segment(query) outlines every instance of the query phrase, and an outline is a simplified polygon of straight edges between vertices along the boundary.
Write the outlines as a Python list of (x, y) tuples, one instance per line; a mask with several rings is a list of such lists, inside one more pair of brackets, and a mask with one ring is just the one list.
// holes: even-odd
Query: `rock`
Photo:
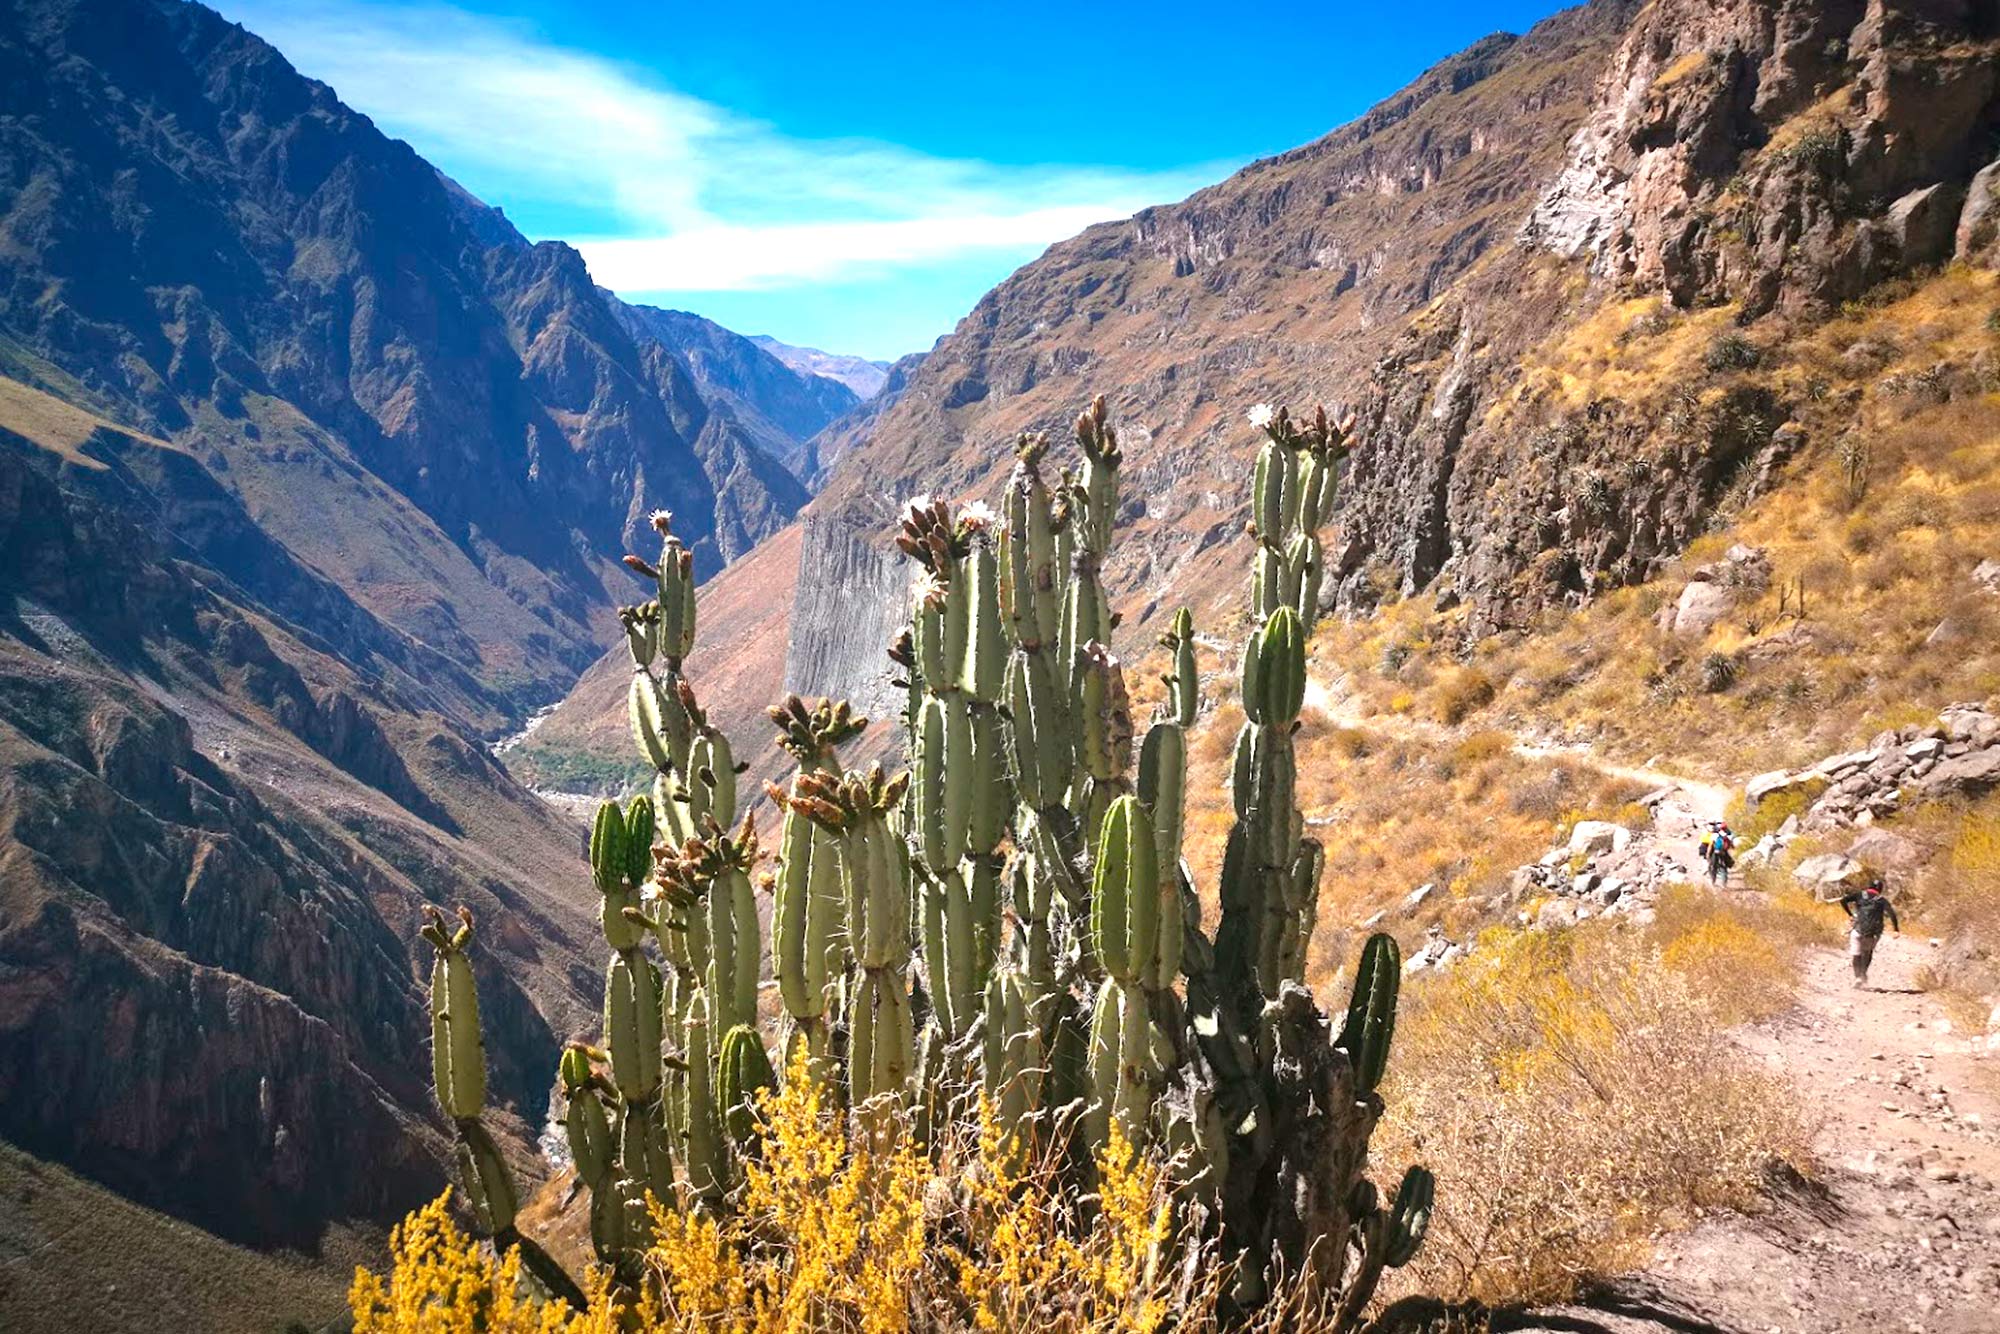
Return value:
[(1838, 778), (1856, 769), (1868, 766), (1880, 758), (1879, 752), (1872, 750), (1864, 750), (1831, 757), (1824, 760), (1817, 767), (1818, 773), (1829, 778)]
[(1988, 558), (1979, 562), (1972, 572), (1971, 578), (1977, 586), (1987, 593), (2000, 594), (2000, 560)]
[(1954, 240), (1954, 253), (1960, 259), (1969, 263), (1985, 262), (1990, 265), (2000, 257), (2000, 159), (1982, 169), (1973, 177), (1959, 215)]
[(1951, 255), (1956, 225), (1960, 217), (1959, 198), (1954, 187), (1943, 181), (1903, 195), (1891, 205), (1885, 218), (1889, 231), (1896, 241), (1906, 264), (1930, 264)]
[(1904, 750), (1905, 755), (1914, 762), (1936, 758), (1943, 750), (1943, 741), (1933, 737), (1925, 737), (1909, 743)]
[(1380, 925), (1387, 917), (1387, 910), (1380, 910), (1361, 923), (1361, 929), (1366, 930), (1372, 929)]
[(1587, 894), (1596, 889), (1602, 879), (1597, 872), (1587, 870), (1575, 877), (1571, 887), (1573, 893), (1580, 894)]
[(2000, 783), (2000, 747), (1967, 752), (1939, 764), (1924, 777), (1923, 786), (1926, 792), (1933, 795), (1944, 793), (1975, 793), (1989, 789)]
[(1580, 821), (1573, 830), (1567, 847), (1571, 856), (1581, 854), (1587, 857), (1623, 851), (1630, 842), (1630, 831), (1619, 825), (1603, 821)]
[(1767, 797), (1800, 785), (1805, 781), (1805, 775), (1797, 775), (1789, 771), (1780, 770), (1765, 773), (1752, 778), (1745, 787), (1746, 804), (1753, 808)]
[(1413, 912), (1425, 902), (1435, 890), (1435, 884), (1428, 883), (1418, 887), (1409, 893), (1401, 904), (1401, 911), (1406, 914)]
[(1885, 829), (1872, 829), (1853, 840), (1845, 854), (1848, 858), (1876, 871), (1902, 873), (1913, 870), (1925, 860), (1925, 851), (1911, 839)]
[(1940, 713), (1939, 720), (1947, 740), (1953, 742), (1968, 742), (1976, 740), (1984, 729), (1996, 721), (1978, 704), (1953, 704)]
[(1774, 835), (1767, 835), (1738, 857), (1738, 864), (1744, 867), (1771, 865), (1784, 849), (1785, 841)]
[(1608, 907), (1619, 902), (1626, 892), (1626, 885), (1622, 880), (1612, 879), (1606, 881), (1596, 892), (1596, 901), (1601, 905)]
[(1684, 588), (1675, 608), (1672, 632), (1685, 636), (1703, 636), (1729, 612), (1735, 601), (1734, 596), (1727, 588), (1714, 581), (1704, 580), (1690, 583)]
[(1535, 928), (1543, 930), (1572, 926), (1579, 920), (1577, 906), (1568, 900), (1556, 899), (1543, 904), (1537, 912), (1534, 921)]
[(1793, 875), (1796, 881), (1822, 899), (1835, 898), (1848, 887), (1849, 883), (1864, 874), (1864, 868), (1857, 862), (1842, 854), (1826, 853), (1807, 858), (1794, 868)]
[(1650, 792), (1640, 798), (1638, 804), (1650, 810), (1655, 807), (1680, 790), (1677, 786), (1671, 785)]

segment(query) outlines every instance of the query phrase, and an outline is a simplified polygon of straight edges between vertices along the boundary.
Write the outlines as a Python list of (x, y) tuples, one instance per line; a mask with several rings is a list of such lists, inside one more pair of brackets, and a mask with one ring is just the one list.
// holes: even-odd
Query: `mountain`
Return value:
[[(890, 576), (895, 506), (919, 492), (986, 499), (996, 495), (1016, 432), (1043, 429), (1066, 442), (1068, 421), (1093, 392), (1108, 393), (1126, 439), (1124, 539), (1108, 577), (1137, 646), (1163, 613), (1186, 601), (1201, 621), (1241, 579), (1249, 404), (1323, 402), (1357, 414), (1363, 446), (1350, 465), (1332, 542), (1326, 596), (1352, 614), (1416, 592), (1473, 607), (1468, 633), (1483, 636), (1660, 570), (1732, 495), (1775, 483), (1808, 442), (1789, 419), (1805, 384), (1775, 388), (1729, 382), (1729, 359), (1793, 338), (1884, 282), (1950, 260), (1992, 264), (1996, 136), (1996, 6), (1945, 0), (1595, 2), (1452, 56), (1351, 124), (1189, 197), (1063, 241), (999, 285), (886, 396), (824, 431), (814, 446), (830, 469), (807, 513), (786, 625), (762, 649), (796, 690), (883, 700), (882, 627), (816, 588), (817, 572), (872, 559)], [(1670, 328), (1705, 340), (1684, 372), (1663, 339), (1654, 377), (1595, 380), (1596, 347)], [(579, 744), (613, 702), (580, 691), (549, 722)], [(787, 597), (767, 569), (757, 596)]]
[(791, 346), (767, 335), (753, 335), (750, 340), (795, 370), (840, 382), (850, 389), (861, 400), (868, 400), (880, 392), (891, 368), (891, 363), (825, 352), (817, 349)]
[[(0, 382), (0, 992), (0, 1138), (217, 1239), (208, 1252), (233, 1255), (223, 1243), (294, 1252), (333, 1263), (444, 1185), (450, 1152), (427, 1089), (426, 951), (414, 933), (421, 904), (466, 904), (479, 916), (482, 1007), (499, 1124), (523, 1148), (541, 1115), (554, 1048), (590, 1015), (594, 925), (573, 829), (511, 779), (462, 721), (441, 712), (445, 671), (434, 654), (376, 619), (258, 528), (245, 505), (178, 444), (137, 434), (13, 382)], [(239, 1329), (258, 1298), (221, 1281), (154, 1315), (175, 1329)], [(263, 567), (262, 594), (231, 581), (208, 556), (218, 550)], [(100, 1258), (116, 1290), (144, 1286), (146, 1275), (118, 1268), (164, 1239)], [(75, 1296), (67, 1327), (93, 1327), (101, 1283)]]
[[(428, 949), (415, 934), (422, 905), (467, 905), (480, 923), (476, 953), (496, 1124), (528, 1181), (558, 1044), (593, 1023), (602, 953), (576, 828), (507, 773), (487, 744), (569, 686), (617, 633), (611, 606), (639, 586), (617, 564), (662, 506), (711, 575), (785, 527), (808, 493), (780, 459), (854, 400), (713, 327), (673, 343), (595, 285), (573, 249), (536, 243), (240, 27), (182, 0), (21, 0), (0, 10), (0, 1124), (10, 1181), (54, 1183), (0, 1243), (8, 1327), (125, 1328), (136, 1292), (162, 1329), (270, 1329), (280, 1306), (313, 1328), (335, 1315), (346, 1270), (449, 1179), (450, 1145), (429, 1088)], [(94, 1283), (56, 1303), (12, 1265), (52, 1240), (36, 1234), (108, 1190), (125, 1199)], [(169, 1249), (219, 1270), (155, 1285), (147, 1266)], [(704, 391), (716, 346), (757, 370)]]
[(759, 340), (738, 335), (702, 317), (690, 313), (624, 303), (605, 295), (637, 340), (653, 340), (669, 348), (687, 368), (697, 388), (713, 410), (726, 415), (767, 453), (803, 479), (813, 474), (806, 442), (865, 398), (837, 377), (830, 377), (789, 361)]
[(615, 560), (641, 538), (647, 512), (668, 508), (709, 574), (785, 523), (806, 492), (764, 446), (789, 442), (767, 428), (782, 408), (746, 425), (735, 400), (711, 403), (677, 350), (635, 335), (623, 310), (596, 290), (578, 254), (560, 243), (534, 244), (249, 33), (197, 5), (158, 0), (31, 0), (0, 19), (1, 236), (0, 370), (160, 437), (188, 441), (285, 545), (348, 588), (362, 606), (458, 660), (503, 703), (547, 699), (609, 642), (602, 610), (627, 587)]

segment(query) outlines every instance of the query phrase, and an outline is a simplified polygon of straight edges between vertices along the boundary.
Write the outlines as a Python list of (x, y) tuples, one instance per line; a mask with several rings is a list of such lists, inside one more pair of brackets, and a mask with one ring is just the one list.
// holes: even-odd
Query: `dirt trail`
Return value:
[(1991, 1334), (2000, 1324), (2000, 1118), (1994, 1058), (1956, 1028), (1913, 980), (1930, 947), (1924, 939), (1891, 935), (1879, 950), (1867, 991), (1853, 990), (1846, 958), (1837, 948), (1809, 949), (1797, 1007), (1779, 1020), (1741, 1033), (1745, 1053), (1784, 1075), (1821, 1124), (1815, 1146), (1823, 1167), (1819, 1185), (1780, 1186), (1772, 1211), (1758, 1218), (1719, 1217), (1662, 1242), (1652, 1264), (1583, 1305), (1539, 1313), (1515, 1328), (1623, 1334), (1743, 1330), (1744, 1334)]
[[(1533, 1313), (1495, 1327), (1595, 1334), (1877, 1334), (1992, 1334), (2000, 1328), (2000, 1057), (1982, 1037), (1962, 1031), (1914, 981), (1933, 946), (1915, 931), (1883, 940), (1866, 990), (1855, 990), (1843, 948), (1831, 945), (1805, 947), (1797, 1003), (1785, 1015), (1737, 1034), (1746, 1058), (1762, 1062), (1788, 1082), (1815, 1123), (1820, 1181), (1780, 1184), (1772, 1210), (1756, 1219), (1724, 1214), (1661, 1242), (1652, 1264), (1580, 1305)], [(1658, 849), (1699, 877), (1701, 834), (1727, 808), (1731, 788), (1650, 768), (1612, 764), (1582, 750), (1518, 736), (1513, 749), (1523, 757), (1576, 762), (1668, 792), (1655, 806), (1654, 826), (1636, 836), (1635, 847)], [(1364, 715), (1321, 680), (1310, 679), (1305, 703), (1332, 723), (1447, 745), (1458, 736), (1452, 729), (1403, 715)], [(1732, 876), (1730, 894), (1745, 892)]]

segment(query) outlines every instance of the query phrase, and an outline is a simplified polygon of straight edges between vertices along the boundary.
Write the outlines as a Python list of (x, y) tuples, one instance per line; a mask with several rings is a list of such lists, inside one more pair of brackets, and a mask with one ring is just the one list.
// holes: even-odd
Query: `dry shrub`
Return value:
[(1432, 710), (1438, 721), (1453, 727), (1492, 701), (1496, 692), (1492, 679), (1477, 667), (1464, 666), (1456, 668), (1440, 676), (1433, 690)]
[(843, 1119), (823, 1109), (811, 1080), (796, 1066), (783, 1091), (766, 1099), (765, 1156), (747, 1167), (738, 1208), (720, 1218), (688, 1207), (654, 1211), (655, 1238), (645, 1260), (654, 1281), (639, 1309), (619, 1313), (601, 1273), (590, 1279), (591, 1310), (575, 1317), (518, 1300), (515, 1259), (496, 1260), (452, 1225), (444, 1199), (411, 1216), (395, 1235), (389, 1273), (358, 1272), (351, 1294), (356, 1334), (605, 1334), (626, 1329), (772, 1334), (826, 1330), (872, 1331), (1001, 1329), (1150, 1332), (1165, 1327), (1208, 1330), (1225, 1271), (1212, 1261), (1166, 1266), (1171, 1212), (1167, 1174), (1155, 1159), (1134, 1153), (1115, 1136), (1100, 1162), (1099, 1188), (1086, 1205), (1063, 1189), (1053, 1165), (1027, 1162), (992, 1119), (943, 1146), (937, 1162), (913, 1148), (907, 1131), (888, 1149), (872, 1152), (844, 1132)]
[(1790, 1007), (1796, 992), (1798, 968), (1791, 951), (1759, 928), (1744, 911), (1718, 895), (1694, 886), (1670, 886), (1660, 897), (1653, 932), (1663, 965), (1675, 972), (1708, 1004), (1722, 1023), (1733, 1024), (1770, 1017)]
[(1565, 933), (1489, 932), (1476, 952), (1447, 973), (1408, 989), (1379, 1151), (1384, 1161), (1425, 1160), (1439, 1176), (1438, 1207), (1427, 1244), (1403, 1275), (1404, 1289), (1497, 1303), (1543, 1303), (1570, 1298), (1584, 1282), (1641, 1264), (1654, 1231), (1684, 1224), (1706, 1209), (1755, 1207), (1773, 1160), (1807, 1165), (1810, 1132), (1780, 1082), (1756, 1069), (1728, 1039), (1716, 1010), (1644, 940), (1594, 925)]
[(1453, 758), (1461, 766), (1477, 766), (1512, 752), (1514, 744), (1512, 736), (1504, 731), (1488, 730), (1475, 733), (1462, 741), (1454, 748)]

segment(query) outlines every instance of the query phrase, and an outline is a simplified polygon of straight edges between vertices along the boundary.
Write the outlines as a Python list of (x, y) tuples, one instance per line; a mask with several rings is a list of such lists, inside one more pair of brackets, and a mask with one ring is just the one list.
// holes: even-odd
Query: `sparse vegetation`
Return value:
[(1709, 1208), (1755, 1208), (1772, 1162), (1809, 1167), (1809, 1129), (1779, 1082), (1748, 1065), (1721, 1028), (1742, 996), (1719, 1008), (1704, 988), (1711, 979), (1766, 965), (1775, 951), (1757, 931), (1706, 913), (1652, 942), (1594, 924), (1562, 932), (1489, 931), (1473, 954), (1450, 971), (1411, 988), (1402, 1038), (1406, 1045), (1383, 1138), (1396, 1146), (1420, 1144), (1452, 1190), (1441, 1196), (1429, 1246), (1400, 1280), (1415, 1290), (1500, 1304), (1562, 1301), (1590, 1279), (1642, 1264), (1655, 1231)]

